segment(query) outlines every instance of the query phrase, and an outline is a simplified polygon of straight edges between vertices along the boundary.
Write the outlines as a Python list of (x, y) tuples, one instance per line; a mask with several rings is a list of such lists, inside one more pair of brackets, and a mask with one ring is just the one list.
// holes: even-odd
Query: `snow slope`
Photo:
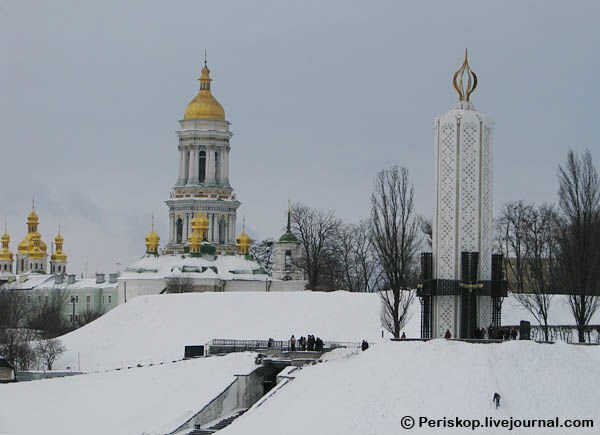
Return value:
[(20, 383), (0, 385), (0, 434), (23, 434), (162, 434), (174, 430), (221, 392), (235, 379), (233, 375), (250, 373), (255, 367), (253, 354), (244, 353), (163, 364), (155, 366)]
[[(600, 348), (564, 344), (544, 345), (528, 342), (507, 342), (499, 344), (472, 344), (442, 340), (427, 342), (387, 342), (378, 344), (354, 357), (342, 352), (329, 362), (308, 367), (293, 373), (297, 377), (259, 407), (248, 412), (219, 434), (225, 435), (298, 434), (340, 435), (355, 434), (373, 435), (471, 433), (500, 434), (570, 433), (599, 434), (598, 410), (600, 406)], [(529, 418), (596, 418), (594, 429), (523, 429), (510, 432), (505, 429), (480, 429), (474, 432), (469, 429), (418, 428), (403, 430), (400, 423), (403, 416), (438, 418)], [(502, 395), (500, 410), (494, 409), (491, 398), (495, 391)]]
[(54, 366), (56, 370), (70, 367), (75, 370), (90, 371), (161, 361), (183, 358), (184, 345), (204, 344), (214, 338), (259, 339), (287, 339), (294, 333), (297, 337), (311, 333), (329, 341), (356, 341), (381, 339), (379, 296), (372, 294), (355, 294), (341, 291), (332, 293), (310, 292), (291, 292), (253, 293), (247, 292), (178, 294), (135, 297), (129, 302), (119, 306), (95, 321), (60, 338), (68, 350)]

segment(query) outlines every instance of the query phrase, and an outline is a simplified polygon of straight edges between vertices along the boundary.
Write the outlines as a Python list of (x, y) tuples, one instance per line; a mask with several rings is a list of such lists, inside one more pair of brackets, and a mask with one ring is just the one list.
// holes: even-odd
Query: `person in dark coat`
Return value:
[(308, 335), (307, 343), (308, 345), (308, 351), (314, 351), (315, 349), (315, 339), (313, 335), (311, 334), (312, 335)]
[(499, 393), (495, 392), (493, 396), (493, 401), (495, 405), (496, 409), (498, 409), (500, 405), (500, 401), (501, 397)]
[(518, 335), (517, 329), (513, 327), (510, 331), (510, 337), (512, 340), (516, 340)]
[(447, 339), (451, 339), (452, 336), (448, 328), (447, 331), (445, 333), (444, 338)]
[(315, 349), (321, 352), (324, 350), (324, 343), (322, 339), (318, 337), (317, 338), (315, 342)]
[(367, 341), (366, 340), (362, 340), (361, 348), (363, 352), (369, 348), (369, 345)]
[(302, 351), (306, 351), (306, 345), (307, 347), (306, 341), (306, 337), (302, 336), (301, 336), (299, 340), (300, 348)]
[(402, 339), (406, 339), (406, 335), (405, 332), (402, 332), (402, 334), (400, 338)]
[(290, 339), (290, 347), (291, 351), (295, 351), (296, 349), (296, 340), (294, 335), (292, 335)]

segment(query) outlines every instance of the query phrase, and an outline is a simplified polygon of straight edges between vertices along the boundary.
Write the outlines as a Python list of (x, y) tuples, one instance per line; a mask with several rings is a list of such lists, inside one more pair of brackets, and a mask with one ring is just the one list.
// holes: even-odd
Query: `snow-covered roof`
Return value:
[(258, 262), (249, 259), (241, 255), (219, 255), (212, 259), (205, 257), (196, 257), (176, 255), (151, 256), (144, 257), (127, 267), (118, 279), (123, 280), (133, 280), (162, 279), (177, 276), (184, 274), (193, 278), (200, 279), (242, 280), (264, 281), (268, 276)]
[(95, 278), (76, 278), (74, 283), (69, 284), (67, 280), (67, 276), (63, 276), (63, 282), (59, 284), (56, 283), (56, 274), (24, 274), (16, 277), (14, 282), (6, 284), (5, 288), (13, 290), (36, 290), (59, 289), (73, 290), (84, 289), (92, 290), (113, 289), (117, 287), (117, 282), (110, 283), (107, 279), (102, 283), (97, 283)]

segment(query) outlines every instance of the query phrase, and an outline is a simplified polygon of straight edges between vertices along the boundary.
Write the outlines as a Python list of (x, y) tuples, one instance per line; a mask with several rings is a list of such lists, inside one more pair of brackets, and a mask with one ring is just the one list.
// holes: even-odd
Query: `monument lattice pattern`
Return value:
[(456, 126), (450, 123), (445, 123), (442, 128), (442, 135), (438, 175), (439, 173), (438, 186), (440, 194), (437, 206), (438, 218), (438, 232), (437, 236), (438, 240), (437, 252), (438, 256), (437, 261), (437, 278), (454, 279), (455, 275), (454, 249), (455, 243), (454, 223), (456, 214), (455, 194), (456, 184)]
[(482, 175), (481, 186), (481, 230), (480, 253), (480, 279), (485, 280), (491, 279), (491, 268), (492, 246), (491, 238), (492, 226), (492, 216), (491, 214), (492, 206), (492, 129), (489, 125), (484, 125), (483, 132), (481, 166)]
[(478, 236), (479, 230), (478, 226), (479, 214), (478, 206), (479, 182), (479, 131), (478, 124), (473, 122), (463, 123), (462, 130), (462, 139), (460, 178), (460, 251), (478, 251)]

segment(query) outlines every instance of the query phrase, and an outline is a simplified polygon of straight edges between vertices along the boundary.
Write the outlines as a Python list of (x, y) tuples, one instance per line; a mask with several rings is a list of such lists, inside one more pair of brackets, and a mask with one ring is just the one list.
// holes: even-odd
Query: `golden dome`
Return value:
[(61, 234), (59, 228), (59, 231), (57, 235), (54, 240), (55, 242), (55, 251), (51, 256), (51, 260), (54, 261), (66, 262), (67, 258), (66, 254), (64, 254), (62, 250), (64, 239)]
[(241, 234), (236, 238), (236, 244), (238, 248), (238, 253), (244, 255), (248, 254), (249, 253), (249, 249), (252, 244), (252, 240), (245, 231), (244, 229)]
[(194, 98), (186, 107), (184, 115), (184, 120), (225, 120), (225, 113), (223, 108), (219, 102), (214, 97), (211, 92), (210, 87), (211, 78), (210, 77), (210, 71), (206, 65), (201, 69), (200, 86), (199, 92)]
[(28, 216), (27, 219), (28, 224), (36, 224), (39, 222), (39, 218), (37, 214), (33, 208), (32, 210)]
[(157, 254), (158, 252), (158, 247), (160, 243), (160, 238), (158, 234), (152, 228), (152, 231), (145, 237), (146, 247), (146, 252), (149, 254)]
[(18, 253), (21, 254), (27, 254), (27, 253), (29, 249), (29, 241), (27, 235), (18, 245)]
[(1, 238), (2, 247), (0, 250), (0, 261), (12, 261), (13, 259), (13, 255), (9, 248), (10, 238), (10, 237), (6, 230), (6, 225), (5, 227), (5, 231)]
[(40, 260), (44, 258), (46, 254), (40, 247), (41, 241), (41, 237), (39, 233), (33, 233), (30, 238), (31, 244), (27, 254), (30, 259), (38, 259)]

